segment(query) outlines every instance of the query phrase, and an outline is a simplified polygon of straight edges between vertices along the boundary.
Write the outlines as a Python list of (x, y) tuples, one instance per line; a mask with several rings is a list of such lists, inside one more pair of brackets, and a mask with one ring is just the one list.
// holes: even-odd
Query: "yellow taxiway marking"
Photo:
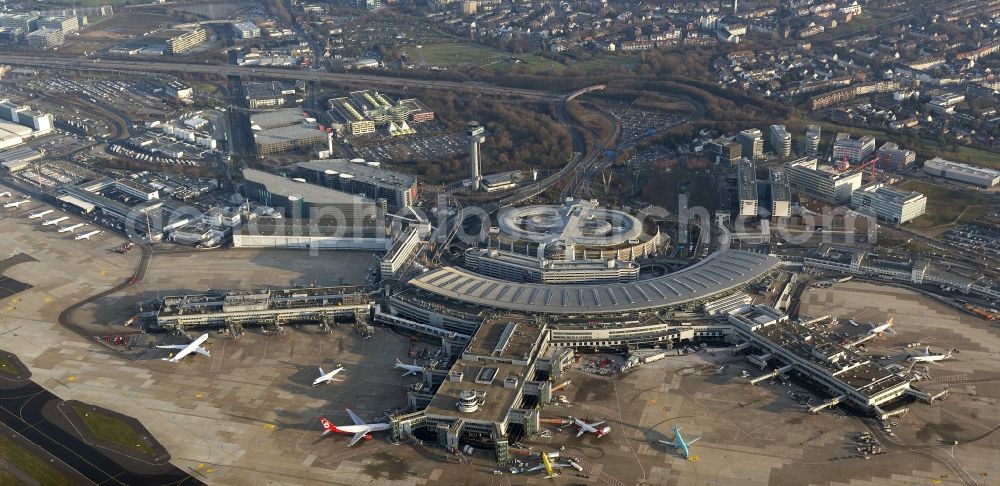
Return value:
[(203, 394), (202, 393), (198, 393), (194, 396), (197, 398), (202, 398), (203, 396)]
[(102, 276), (106, 276), (108, 272), (106, 271), (108, 270), (102, 270), (98, 273)]
[(76, 380), (76, 377), (71, 375), (67, 377), (67, 381), (68, 381), (72, 382)]
[(265, 424), (264, 427), (265, 429), (270, 430), (275, 430), (276, 428), (277, 427), (273, 424)]

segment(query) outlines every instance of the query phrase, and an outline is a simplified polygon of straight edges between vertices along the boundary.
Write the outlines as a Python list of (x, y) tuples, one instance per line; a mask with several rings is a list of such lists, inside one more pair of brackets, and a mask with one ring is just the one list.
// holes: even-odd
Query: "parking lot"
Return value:
[(622, 133), (619, 141), (620, 145), (630, 144), (661, 131), (680, 124), (687, 119), (687, 115), (677, 112), (671, 112), (646, 109), (625, 103), (612, 103), (607, 106), (607, 111), (621, 123)]

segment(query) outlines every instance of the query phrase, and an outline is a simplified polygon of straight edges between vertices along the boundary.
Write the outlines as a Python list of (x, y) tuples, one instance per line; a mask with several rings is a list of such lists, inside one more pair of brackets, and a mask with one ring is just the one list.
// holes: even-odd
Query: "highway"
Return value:
[(461, 82), (437, 80), (428, 80), (355, 73), (334, 73), (319, 71), (250, 67), (226, 65), (118, 60), (101, 60), (82, 58), (60, 57), (47, 56), (43, 58), (18, 55), (0, 54), (0, 64), (7, 64), (27, 66), (84, 70), (153, 73), (157, 72), (172, 73), (196, 73), (220, 76), (250, 76), (258, 78), (268, 78), (289, 79), (333, 83), (362, 85), (370, 87), (383, 86), (396, 89), (405, 88), (449, 89), (470, 91), (499, 96), (511, 96), (540, 101), (561, 101), (565, 96), (561, 93), (546, 91), (504, 87), (472, 82)]

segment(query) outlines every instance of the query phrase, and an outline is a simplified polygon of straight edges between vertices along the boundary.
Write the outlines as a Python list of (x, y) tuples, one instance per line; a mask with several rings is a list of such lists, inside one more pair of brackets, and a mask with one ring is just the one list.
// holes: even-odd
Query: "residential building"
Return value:
[(878, 219), (894, 224), (903, 224), (924, 214), (926, 209), (927, 197), (917, 192), (905, 191), (892, 187), (880, 182), (875, 182), (864, 186), (852, 193), (851, 200), (851, 207), (858, 210), (869, 210), (875, 214)]
[(151, 35), (152, 38), (160, 40), (166, 47), (165, 52), (169, 54), (182, 54), (195, 48), (207, 41), (207, 34), (204, 28), (199, 27), (190, 30), (170, 29), (163, 30)]

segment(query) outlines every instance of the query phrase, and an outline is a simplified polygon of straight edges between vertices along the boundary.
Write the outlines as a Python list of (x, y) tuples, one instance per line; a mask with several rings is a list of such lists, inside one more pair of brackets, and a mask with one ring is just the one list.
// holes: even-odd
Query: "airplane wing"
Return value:
[(544, 468), (545, 467), (544, 464), (540, 464), (538, 465), (524, 470), (524, 472), (533, 472)]
[(587, 425), (592, 428), (595, 428), (604, 424), (607, 421), (601, 421), (597, 422), (588, 424)]
[(689, 441), (687, 441), (687, 445), (689, 446), (693, 444), (701, 438), (702, 437), (697, 437)]
[(370, 431), (366, 429), (356, 433), (351, 440), (348, 446), (349, 447), (350, 447), (354, 445), (359, 441), (365, 437), (365, 435)]
[(198, 347), (193, 350), (193, 351), (204, 356), (210, 357), (210, 355), (209, 351), (202, 347)]
[(588, 431), (585, 428), (581, 427), (580, 427), (578, 431), (577, 436), (578, 437), (582, 436), (582, 435)]
[(346, 410), (354, 424), (357, 425), (366, 425), (366, 423), (352, 411), (348, 409), (346, 409)]
[(183, 358), (195, 350), (189, 346), (187, 346), (176, 354), (171, 360), (176, 362)]
[(671, 441), (664, 440), (660, 440), (658, 441), (666, 445), (668, 445), (674, 447), (678, 447), (678, 446), (675, 442)]
[(188, 345), (158, 345), (157, 348), (166, 349), (184, 349), (188, 347)]

